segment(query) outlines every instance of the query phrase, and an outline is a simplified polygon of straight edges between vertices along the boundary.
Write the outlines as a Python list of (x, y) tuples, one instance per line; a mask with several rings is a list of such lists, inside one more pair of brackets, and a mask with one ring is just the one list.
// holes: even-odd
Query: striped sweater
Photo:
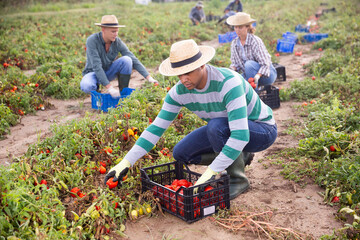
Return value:
[(186, 107), (203, 120), (208, 121), (213, 118), (226, 117), (229, 119), (229, 125), (231, 134), (221, 152), (209, 167), (216, 172), (220, 172), (224, 170), (233, 163), (235, 159), (239, 156), (243, 149), (249, 141), (248, 119), (253, 121), (262, 122), (271, 125), (275, 124), (271, 108), (264, 104), (247, 81), (239, 74), (227, 68), (218, 68), (210, 65), (206, 65), (208, 76), (206, 86), (202, 89), (195, 89), (189, 90), (179, 81), (167, 94), (161, 110), (154, 121), (141, 135), (134, 146), (125, 157), (132, 165), (140, 158), (150, 151), (165, 131), (170, 125), (180, 111), (182, 107)]

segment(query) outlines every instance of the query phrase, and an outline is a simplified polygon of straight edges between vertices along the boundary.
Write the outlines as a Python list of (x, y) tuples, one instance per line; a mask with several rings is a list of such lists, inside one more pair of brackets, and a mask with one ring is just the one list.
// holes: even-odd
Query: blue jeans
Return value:
[[(230, 131), (228, 122), (228, 118), (216, 118), (209, 121), (207, 125), (199, 128), (190, 133), (175, 145), (173, 152), (173, 156), (175, 160), (193, 164), (197, 164), (200, 162), (202, 154), (220, 152), (229, 138), (230, 136)], [(248, 124), (250, 135), (250, 140), (243, 150), (246, 152), (258, 152), (266, 149), (272, 145), (276, 139), (277, 135), (277, 125), (270, 125), (263, 123), (255, 122), (248, 119)]]
[[(118, 74), (123, 74), (130, 75), (132, 71), (132, 61), (130, 57), (126, 56), (122, 56), (113, 62), (111, 66), (109, 68), (105, 73), (107, 77), (110, 81), (114, 79), (117, 75)], [(90, 93), (92, 91), (96, 91), (100, 83), (96, 76), (95, 72), (90, 72), (86, 74), (85, 74), (82, 79), (80, 83), (80, 87), (82, 91), (86, 93)]]
[[(252, 77), (253, 78), (258, 72), (260, 68), (260, 64), (255, 61), (251, 60), (249, 60), (245, 62), (245, 73), (242, 74), (245, 79), (247, 80)], [(270, 76), (268, 77), (263, 77), (265, 76), (260, 77), (258, 84), (258, 86), (261, 86), (270, 85), (274, 83), (277, 77), (277, 72), (271, 63), (270, 68)]]

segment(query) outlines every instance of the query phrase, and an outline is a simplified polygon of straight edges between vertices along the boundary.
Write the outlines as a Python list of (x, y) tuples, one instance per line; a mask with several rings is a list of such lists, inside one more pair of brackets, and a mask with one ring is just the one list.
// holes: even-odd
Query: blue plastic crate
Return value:
[(100, 93), (95, 91), (91, 91), (91, 100), (92, 108), (98, 110), (105, 111), (103, 112), (108, 112), (109, 107), (110, 108), (117, 108), (120, 100), (125, 98), (131, 94), (135, 89), (131, 88), (124, 88), (121, 93), (121, 96), (117, 98), (112, 98), (110, 94), (106, 93)]
[(290, 41), (286, 39), (278, 39), (277, 42), (277, 46), (276, 48), (277, 52), (290, 53), (292, 53), (295, 45), (295, 43), (294, 41)]
[(295, 27), (295, 32), (309, 32), (309, 26), (305, 25), (302, 25), (300, 24)]
[(308, 42), (316, 42), (324, 38), (328, 38), (328, 34), (307, 34), (302, 37)]
[(290, 32), (286, 32), (285, 34), (284, 32), (282, 36), (283, 38), (284, 39), (295, 42), (296, 44), (298, 40), (298, 39), (297, 35), (294, 33)]
[(219, 43), (226, 43), (230, 42), (237, 37), (237, 35), (235, 31), (231, 32), (228, 32), (224, 34), (218, 34), (218, 37)]

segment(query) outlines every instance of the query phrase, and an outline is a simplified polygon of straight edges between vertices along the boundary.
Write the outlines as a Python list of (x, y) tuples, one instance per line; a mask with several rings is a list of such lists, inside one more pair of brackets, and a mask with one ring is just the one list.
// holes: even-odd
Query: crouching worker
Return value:
[(134, 163), (152, 149), (164, 132), (170, 125), (180, 111), (182, 107), (186, 107), (200, 118), (206, 121), (207, 125), (200, 127), (189, 134), (176, 144), (173, 150), (173, 156), (175, 160), (193, 164), (208, 165), (207, 169), (196, 182), (195, 186), (211, 180), (219, 173), (226, 170), (230, 177), (230, 199), (234, 198), (248, 189), (250, 185), (245, 173), (245, 166), (249, 164), (254, 156), (253, 152), (258, 152), (266, 149), (272, 145), (277, 136), (277, 129), (272, 111), (267, 105), (263, 103), (257, 94), (246, 80), (238, 73), (226, 68), (219, 68), (206, 64), (215, 56), (215, 49), (209, 46), (198, 46), (194, 40), (183, 40), (172, 45), (170, 51), (170, 57), (163, 61), (159, 69), (160, 73), (166, 76), (178, 76), (180, 81), (168, 92), (161, 110), (155, 120), (141, 135), (133, 147), (119, 164), (111, 169), (105, 178), (105, 183), (109, 178), (114, 177), (114, 181), (120, 181)]
[[(126, 26), (122, 25), (119, 25), (116, 16), (112, 15), (106, 15), (101, 18), (101, 23), (96, 23), (94, 24), (101, 27), (101, 31), (88, 37), (86, 43), (86, 54), (87, 58), (85, 68), (83, 71), (83, 77), (80, 83), (80, 89), (86, 93), (89, 93), (98, 89), (100, 84), (106, 87), (108, 92), (113, 97), (119, 97), (122, 89), (129, 86), (130, 78), (133, 68), (137, 70), (140, 74), (150, 82), (157, 83), (151, 76), (142, 64), (127, 47), (125, 43), (118, 37), (119, 28)], [(116, 90), (109, 82), (117, 77), (119, 90)], [(119, 53), (123, 56), (117, 58)]]

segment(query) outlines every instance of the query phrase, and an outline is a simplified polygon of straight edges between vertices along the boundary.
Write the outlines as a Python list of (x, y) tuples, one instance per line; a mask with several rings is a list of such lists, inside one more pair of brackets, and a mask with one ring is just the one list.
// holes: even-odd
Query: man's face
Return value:
[(188, 89), (191, 90), (195, 88), (200, 89), (204, 88), (206, 84), (207, 78), (206, 74), (205, 73), (205, 65), (202, 66), (192, 71), (185, 74), (179, 75), (178, 77), (183, 85)]
[(116, 38), (118, 35), (118, 33), (119, 29), (117, 28), (106, 27), (102, 27), (103, 38), (106, 44), (107, 43), (114, 42)]

